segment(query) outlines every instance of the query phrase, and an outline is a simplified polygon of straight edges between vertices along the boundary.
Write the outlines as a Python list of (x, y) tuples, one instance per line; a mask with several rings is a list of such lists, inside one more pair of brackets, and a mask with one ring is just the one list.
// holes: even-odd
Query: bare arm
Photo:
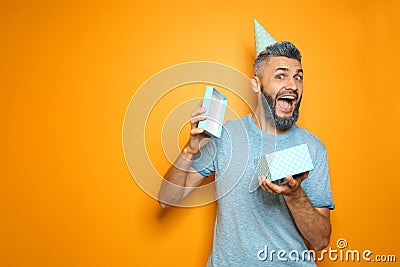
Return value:
[(316, 250), (321, 250), (329, 244), (331, 232), (330, 215), (330, 210), (327, 208), (315, 208), (310, 201), (301, 186), (301, 182), (308, 176), (308, 172), (295, 179), (291, 176), (286, 176), (287, 183), (280, 185), (273, 184), (272, 182), (264, 177), (260, 177), (260, 183), (263, 189), (274, 194), (282, 194), (286, 202), (296, 224), (301, 234), (312, 246)]
[(313, 207), (310, 201), (301, 187), (300, 186), (296, 193), (289, 195), (283, 195), (299, 230), (305, 239), (310, 242), (314, 249), (321, 250), (326, 247), (329, 243), (331, 233), (330, 214), (330, 210), (327, 208), (317, 208)]
[(186, 145), (182, 152), (164, 176), (165, 179), (162, 183), (159, 191), (158, 198), (161, 207), (164, 208), (170, 206), (176, 206), (183, 199), (198, 185), (206, 178), (196, 171), (191, 166), (193, 157), (206, 142), (203, 141), (208, 137), (203, 133), (204, 129), (197, 128), (199, 120), (203, 120), (207, 117), (200, 115), (205, 112), (205, 108), (202, 108), (200, 103), (192, 114), (191, 123), (191, 129), (189, 142)]
[(184, 199), (191, 191), (203, 181), (205, 177), (192, 168), (191, 166), (193, 155), (191, 154), (187, 154), (183, 151), (168, 171), (165, 176), (165, 180), (163, 181), (159, 192), (158, 199), (161, 207), (165, 208), (169, 206), (174, 206), (178, 205), (180, 201)]

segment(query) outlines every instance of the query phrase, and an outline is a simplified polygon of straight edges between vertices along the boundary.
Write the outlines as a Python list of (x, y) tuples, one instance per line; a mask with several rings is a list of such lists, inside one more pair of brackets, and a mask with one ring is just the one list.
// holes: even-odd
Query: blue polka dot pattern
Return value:
[(271, 34), (267, 32), (263, 26), (255, 19), (254, 20), (254, 27), (256, 46), (256, 55), (258, 55), (261, 51), (265, 50), (266, 47), (273, 44), (277, 42), (272, 36)]
[(254, 163), (256, 167), (257, 174), (260, 175), (265, 176), (273, 181), (281, 179), (289, 175), (293, 175), (301, 173), (312, 170), (314, 167), (310, 155), (307, 144), (303, 144), (301, 145), (279, 151), (273, 153), (267, 154), (259, 158), (254, 158)]

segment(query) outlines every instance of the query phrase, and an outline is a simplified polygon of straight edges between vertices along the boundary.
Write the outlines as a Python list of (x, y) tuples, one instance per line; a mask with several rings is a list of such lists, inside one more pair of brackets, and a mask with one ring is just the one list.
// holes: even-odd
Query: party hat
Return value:
[(267, 32), (261, 24), (255, 19), (254, 20), (254, 29), (255, 33), (256, 49), (256, 56), (268, 46), (273, 44), (277, 42), (272, 36), (271, 34)]

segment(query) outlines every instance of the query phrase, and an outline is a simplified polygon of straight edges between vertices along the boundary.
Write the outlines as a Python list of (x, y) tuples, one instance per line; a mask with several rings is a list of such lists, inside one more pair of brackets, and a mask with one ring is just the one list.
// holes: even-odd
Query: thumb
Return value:
[(295, 187), (297, 185), (297, 181), (290, 175), (287, 175), (286, 177), (286, 181), (287, 181), (289, 186), (291, 187)]

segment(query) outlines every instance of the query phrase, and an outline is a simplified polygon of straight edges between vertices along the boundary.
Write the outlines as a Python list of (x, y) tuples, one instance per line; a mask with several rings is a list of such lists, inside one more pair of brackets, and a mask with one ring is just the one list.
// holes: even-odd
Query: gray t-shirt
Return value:
[(314, 207), (323, 207), (334, 208), (331, 192), (326, 150), (322, 142), (308, 131), (296, 125), (292, 126), (286, 133), (278, 135), (269, 135), (257, 127), (253, 120), (251, 114), (239, 120), (228, 121), (224, 127), (221, 138), (214, 138), (204, 146), (194, 159), (192, 167), (204, 176), (208, 176), (215, 171), (216, 187), (216, 196), (218, 203), (214, 233), (213, 248), (206, 266), (300, 266), (316, 266), (313, 261), (289, 211), (283, 196), (269, 193), (258, 187), (258, 182), (254, 159), (265, 154), (306, 143), (308, 147), (314, 167), (301, 185)]

